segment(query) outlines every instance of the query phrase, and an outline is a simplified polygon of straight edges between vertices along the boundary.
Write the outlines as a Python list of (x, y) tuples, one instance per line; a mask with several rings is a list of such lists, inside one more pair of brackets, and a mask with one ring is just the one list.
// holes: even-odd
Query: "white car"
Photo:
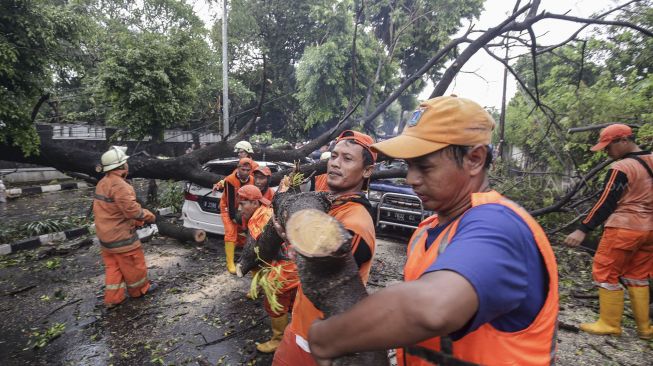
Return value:
[[(220, 199), (223, 193), (218, 191), (212, 193), (212, 188), (202, 187), (193, 183), (187, 182), (184, 191), (184, 203), (182, 207), (183, 227), (202, 229), (209, 233), (224, 235), (224, 227), (220, 213)], [(219, 175), (226, 176), (230, 174), (237, 168), (238, 159), (230, 159), (228, 160), (212, 160), (203, 165), (203, 169)], [(289, 163), (275, 162), (257, 162), (260, 167), (266, 166), (269, 167), (272, 173), (292, 167), (293, 165)], [(270, 188), (276, 191), (276, 186)]]

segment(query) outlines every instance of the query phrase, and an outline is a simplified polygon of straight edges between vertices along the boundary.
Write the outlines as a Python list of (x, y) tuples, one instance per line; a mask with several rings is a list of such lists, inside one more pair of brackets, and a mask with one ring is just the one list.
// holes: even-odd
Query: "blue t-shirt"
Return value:
[[(548, 289), (548, 276), (544, 262), (531, 231), (523, 219), (510, 209), (500, 204), (486, 204), (471, 208), (462, 217), (455, 234), (446, 249), (424, 273), (442, 270), (448, 270), (456, 272), (468, 280), (475, 289), (479, 302), (478, 311), (470, 321), (461, 329), (450, 334), (452, 340), (457, 340), (488, 322), (498, 330), (506, 332), (515, 332), (527, 328), (536, 317), (544, 303)], [(444, 228), (444, 227), (429, 229), (426, 243), (427, 249)]]

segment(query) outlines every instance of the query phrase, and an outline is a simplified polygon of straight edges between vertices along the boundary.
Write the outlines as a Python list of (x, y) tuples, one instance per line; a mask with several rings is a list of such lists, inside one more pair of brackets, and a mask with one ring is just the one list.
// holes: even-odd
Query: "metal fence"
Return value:
[[(107, 135), (105, 126), (86, 125), (52, 124), (53, 139), (64, 140), (68, 139), (73, 140), (106, 140)], [(190, 131), (176, 130), (164, 130), (164, 142), (193, 142), (193, 135)], [(199, 143), (213, 143), (221, 141), (221, 136), (216, 133), (199, 133)], [(152, 138), (148, 136), (141, 141), (148, 141)], [(139, 141), (136, 139), (127, 139), (127, 141)]]

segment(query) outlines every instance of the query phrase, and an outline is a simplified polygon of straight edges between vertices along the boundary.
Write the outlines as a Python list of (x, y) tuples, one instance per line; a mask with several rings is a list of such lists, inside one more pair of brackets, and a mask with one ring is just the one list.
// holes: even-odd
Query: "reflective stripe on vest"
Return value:
[(128, 288), (133, 288), (142, 286), (148, 279), (147, 276), (146, 276), (141, 279), (135, 282), (128, 284), (127, 285)]
[(100, 241), (100, 244), (104, 247), (109, 249), (113, 249), (129, 245), (133, 243), (139, 239), (137, 234), (135, 232), (130, 238), (112, 242), (106, 242)]
[[(472, 207), (484, 204), (500, 204), (514, 211), (528, 226), (532, 233), (547, 270), (549, 286), (545, 302), (534, 320), (526, 329), (512, 333), (499, 331), (487, 323), (453, 343), (453, 356), (458, 359), (481, 364), (549, 365), (554, 363), (555, 358), (558, 305), (558, 284), (557, 267), (554, 254), (544, 232), (537, 222), (521, 207), (494, 191), (484, 193), (476, 193), (472, 195)], [(409, 254), (404, 271), (406, 281), (417, 280), (436, 260), (439, 254), (445, 250), (455, 235), (461, 216), (448, 225), (438, 236), (427, 250), (425, 246), (427, 237), (425, 234), (427, 229), (422, 226), (421, 231), (416, 231), (410, 243)], [(403, 349), (397, 349), (397, 359), (400, 365), (419, 366), (434, 365), (422, 358), (405, 353)], [(441, 351), (440, 337), (436, 337), (421, 342), (417, 345), (433, 351)], [(428, 223), (429, 227), (437, 226), (437, 219)]]
[(112, 203), (116, 202), (111, 198), (100, 194), (95, 193), (94, 195), (94, 199), (100, 200), (108, 203)]
[(124, 289), (126, 286), (125, 282), (121, 282), (120, 284), (106, 284), (105, 287), (106, 290), (115, 290)]

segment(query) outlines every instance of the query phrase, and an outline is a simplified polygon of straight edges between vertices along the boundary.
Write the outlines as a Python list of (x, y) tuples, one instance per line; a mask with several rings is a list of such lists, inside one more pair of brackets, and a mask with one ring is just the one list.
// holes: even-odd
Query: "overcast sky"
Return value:
[[(449, 88), (446, 94), (454, 94), (474, 100), (484, 106), (493, 106), (499, 108), (501, 104), (501, 98), (503, 71), (503, 65), (482, 51), (476, 54), (466, 63)], [(621, 4), (626, 1), (600, 0), (542, 0), (539, 8), (540, 12), (544, 10), (554, 13), (566, 13), (573, 16), (588, 17), (595, 13), (599, 13), (612, 7), (615, 3)], [(534, 28), (538, 41), (541, 45), (555, 44), (565, 40), (575, 32), (583, 24), (554, 20), (544, 20), (537, 23)], [(514, 1), (496, 0), (486, 0), (485, 9), (478, 21), (475, 21), (475, 29), (486, 29), (497, 25), (511, 13), (514, 6)], [(508, 73), (508, 83), (507, 96), (509, 101), (516, 91), (517, 85), (515, 79)], [(420, 99), (426, 99), (432, 91), (432, 86), (420, 93)], [(579, 37), (586, 36), (595, 30), (589, 26)], [(526, 50), (515, 50), (521, 54)], [(466, 27), (460, 31), (463, 35)]]
[[(482, 51), (476, 54), (466, 63), (449, 88), (446, 94), (454, 94), (474, 100), (484, 106), (500, 107), (503, 72), (503, 65)], [(618, 4), (624, 4), (626, 0), (619, 1), (611, 0), (542, 0), (539, 11), (547, 11), (555, 13), (567, 13), (572, 16), (587, 17), (595, 13), (599, 13)], [(540, 45), (555, 44), (564, 40), (574, 33), (582, 24), (557, 20), (545, 20), (537, 23), (534, 27)], [(476, 29), (485, 29), (498, 25), (511, 12), (515, 1), (499, 0), (486, 0), (485, 9), (478, 20), (474, 21)], [(194, 0), (194, 9), (207, 24), (211, 24), (222, 9), (222, 1), (210, 2), (203, 0)], [(513, 96), (516, 90), (516, 81), (509, 74), (508, 81), (508, 100)], [(420, 95), (420, 99), (426, 99), (432, 91), (432, 86), (428, 86)], [(588, 27), (579, 37), (587, 36), (596, 28)], [(466, 24), (461, 30), (462, 35), (467, 28)], [(523, 53), (523, 49), (515, 52)]]

